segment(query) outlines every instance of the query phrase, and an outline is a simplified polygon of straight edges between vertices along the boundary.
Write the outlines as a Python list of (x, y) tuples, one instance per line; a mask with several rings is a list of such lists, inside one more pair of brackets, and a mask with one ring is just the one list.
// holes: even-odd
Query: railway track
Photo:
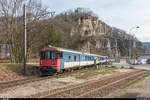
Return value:
[(0, 83), (0, 91), (1, 93), (4, 89), (17, 86), (22, 85), (28, 83), (39, 81), (40, 81), (52, 78), (56, 78), (62, 76), (69, 75), (75, 73), (80, 72), (91, 69), (94, 67), (90, 67), (88, 68), (77, 70), (72, 71), (74, 72), (67, 72), (59, 74), (53, 75), (54, 76), (40, 77), (32, 77), (24, 79), (19, 80), (11, 81)]
[(91, 97), (89, 98), (94, 97), (94, 98), (97, 97), (102, 97), (108, 94), (129, 83), (129, 82), (133, 82), (134, 81), (141, 76), (147, 73), (149, 73), (149, 71), (141, 70), (137, 70), (135, 71), (134, 71), (127, 73), (111, 77), (109, 77), (105, 79), (97, 80), (88, 82), (83, 84), (79, 84), (74, 86), (64, 88), (57, 90), (51, 91), (47, 91), (43, 93), (38, 93), (40, 94), (33, 95), (27, 98), (86, 98)]

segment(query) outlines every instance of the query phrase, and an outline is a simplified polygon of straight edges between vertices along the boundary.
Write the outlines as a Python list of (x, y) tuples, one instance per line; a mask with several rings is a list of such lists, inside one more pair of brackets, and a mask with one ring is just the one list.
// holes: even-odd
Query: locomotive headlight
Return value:
[(56, 63), (52, 62), (52, 66), (53, 65)]

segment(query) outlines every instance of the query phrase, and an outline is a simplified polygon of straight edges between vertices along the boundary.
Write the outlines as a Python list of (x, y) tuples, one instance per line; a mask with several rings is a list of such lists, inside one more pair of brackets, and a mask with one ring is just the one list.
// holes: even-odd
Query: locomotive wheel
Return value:
[(60, 75), (61, 74), (65, 72), (62, 70), (59, 71)]

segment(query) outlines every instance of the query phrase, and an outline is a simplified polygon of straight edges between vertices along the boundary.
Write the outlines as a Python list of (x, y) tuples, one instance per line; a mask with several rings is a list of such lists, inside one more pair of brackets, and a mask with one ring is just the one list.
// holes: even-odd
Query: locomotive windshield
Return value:
[(42, 51), (40, 55), (41, 57), (41, 59), (61, 59), (62, 57), (62, 53), (61, 52), (53, 51)]

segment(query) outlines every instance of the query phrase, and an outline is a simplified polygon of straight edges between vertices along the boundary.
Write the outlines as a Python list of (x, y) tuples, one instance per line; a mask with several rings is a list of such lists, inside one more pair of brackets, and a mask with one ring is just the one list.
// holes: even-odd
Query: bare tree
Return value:
[(0, 0), (0, 17), (3, 18), (3, 23), (5, 30), (4, 29), (3, 33), (5, 37), (4, 38), (4, 42), (9, 44), (10, 45), (11, 45), (10, 51), (11, 53), (11, 58), (12, 62), (14, 62), (19, 63), (23, 61), (23, 26), (23, 5), (26, 1), (26, 3), (28, 7), (28, 25), (27, 29), (29, 33), (30, 32), (32, 31), (32, 33), (27, 35), (28, 39), (28, 43), (31, 44), (27, 46), (27, 54), (29, 55), (31, 51), (32, 45), (32, 43), (34, 39), (35, 35), (38, 35), (38, 33), (34, 34), (31, 34), (34, 33), (31, 27), (34, 27), (34, 24), (38, 23), (36, 22), (47, 18), (49, 18), (49, 11), (48, 13), (47, 8), (43, 7), (41, 1), (39, 0)]

